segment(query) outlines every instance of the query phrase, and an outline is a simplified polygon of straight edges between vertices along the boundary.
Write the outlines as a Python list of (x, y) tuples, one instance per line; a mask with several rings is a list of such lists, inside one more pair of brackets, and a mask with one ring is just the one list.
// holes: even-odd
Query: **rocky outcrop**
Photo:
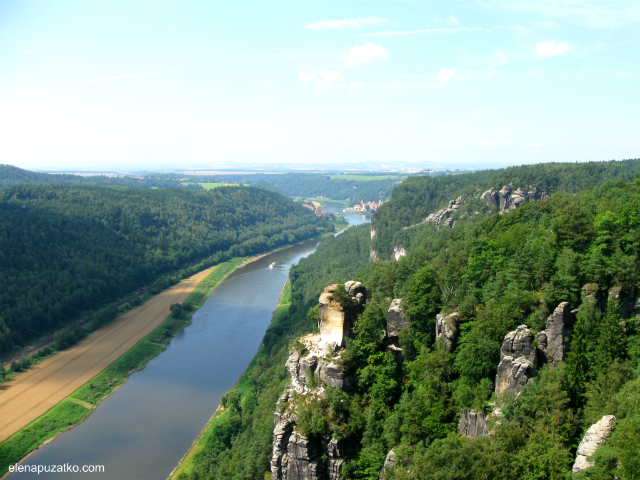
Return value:
[(450, 350), (454, 347), (458, 336), (458, 328), (460, 321), (459, 313), (455, 312), (445, 316), (443, 313), (437, 314), (436, 321), (436, 341), (445, 349)]
[(410, 317), (407, 316), (405, 311), (401, 306), (402, 299), (393, 299), (387, 313), (387, 320), (386, 335), (389, 342), (397, 346), (398, 342), (399, 331), (410, 326)]
[(505, 337), (501, 350), (501, 359), (498, 368), (495, 384), (495, 390), (498, 398), (507, 390), (519, 393), (527, 383), (529, 379), (533, 377), (535, 373), (535, 365), (536, 353), (533, 347), (533, 336), (526, 325), (520, 325), (516, 330), (508, 333)]
[(460, 418), (458, 426), (458, 432), (459, 434), (469, 438), (473, 438), (479, 436), (487, 436), (489, 433), (489, 424), (488, 420), (490, 415), (483, 412), (479, 412), (471, 409), (465, 409), (460, 411)]
[(576, 458), (572, 471), (575, 474), (581, 472), (594, 465), (589, 459), (596, 451), (599, 446), (605, 444), (612, 430), (616, 417), (613, 415), (607, 415), (588, 429), (578, 447)]
[(396, 455), (393, 449), (388, 452), (388, 453), (385, 459), (384, 465), (379, 477), (379, 480), (384, 480), (387, 476), (386, 474), (394, 469), (396, 462)]
[(430, 214), (422, 223), (430, 222), (435, 224), (438, 229), (442, 226), (448, 227), (452, 227), (455, 223), (451, 215), (459, 210), (461, 206), (464, 202), (465, 198), (464, 196), (459, 196), (458, 198), (449, 202), (448, 206), (436, 212)]
[(629, 318), (640, 314), (640, 289), (634, 287), (628, 288), (623, 288), (619, 286), (615, 286), (609, 291), (608, 300), (616, 299), (619, 300), (622, 308), (622, 316), (625, 318)]
[(513, 210), (526, 203), (536, 200), (546, 200), (550, 196), (545, 192), (541, 192), (537, 187), (521, 188), (513, 190), (511, 186), (503, 186), (501, 190), (491, 188), (482, 193), (480, 197), (489, 207), (498, 209), (502, 213)]
[(552, 367), (557, 366), (566, 359), (569, 349), (574, 319), (568, 302), (562, 302), (546, 320), (546, 329), (538, 333), (536, 339), (539, 361), (548, 363)]
[(292, 347), (286, 365), (291, 377), (291, 383), (277, 403), (274, 420), (273, 443), (271, 466), (272, 478), (280, 480), (339, 480), (342, 463), (353, 453), (355, 445), (347, 440), (339, 440), (331, 436), (317, 435), (305, 436), (296, 423), (299, 409), (307, 404), (311, 406), (325, 395), (325, 389), (328, 385), (348, 392), (351, 387), (351, 379), (343, 368), (344, 340), (350, 334), (353, 323), (364, 307), (366, 300), (366, 290), (360, 282), (351, 281), (344, 284), (346, 295), (335, 295), (338, 285), (326, 287), (319, 300), (319, 333), (304, 336)]
[(403, 257), (407, 255), (407, 252), (405, 248), (401, 245), (395, 245), (393, 249), (394, 253), (394, 258), (396, 261)]
[(319, 299), (319, 330), (322, 341), (335, 346), (342, 346), (345, 339), (351, 335), (351, 328), (356, 319), (358, 314), (362, 313), (366, 300), (366, 290), (360, 282), (351, 281), (344, 284), (345, 290), (349, 298), (344, 304), (334, 298), (334, 293), (338, 287), (338, 284), (331, 285), (325, 288)]

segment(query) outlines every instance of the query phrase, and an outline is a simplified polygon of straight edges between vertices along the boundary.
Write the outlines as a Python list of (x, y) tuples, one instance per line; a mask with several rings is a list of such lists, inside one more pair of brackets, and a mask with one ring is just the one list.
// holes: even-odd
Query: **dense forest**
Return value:
[(0, 190), (0, 354), (67, 323), (88, 311), (94, 310), (152, 282), (162, 275), (189, 274), (229, 258), (251, 255), (334, 230), (331, 223), (278, 194), (254, 188), (224, 187), (208, 191), (189, 191), (182, 189), (148, 189), (84, 186), (76, 187), (22, 184)]
[(119, 176), (96, 175), (84, 176), (64, 173), (60, 174), (54, 174), (34, 172), (22, 169), (9, 165), (0, 164), (0, 188), (16, 185), (25, 184), (68, 186), (116, 186), (138, 188), (174, 188), (201, 189), (200, 185), (184, 185), (180, 180), (180, 176), (176, 174), (168, 174), (150, 173), (140, 177), (131, 175)]
[[(365, 227), (354, 228), (328, 242), (291, 270), (292, 301), (288, 316), (271, 327), (264, 339), (269, 355), (260, 358), (251, 374), (253, 390), (244, 398), (230, 402), (231, 420), (215, 428), (188, 479), (262, 479), (270, 469), (275, 403), (289, 380), (285, 365), (289, 349), (300, 334), (310, 332), (317, 321), (317, 301), (324, 286), (354, 279), (365, 284), (370, 298), (346, 345), (343, 366), (354, 382), (348, 393), (327, 387), (325, 397), (307, 397), (308, 404), (299, 412), (297, 429), (309, 437), (333, 437), (352, 446), (339, 474), (346, 479), (379, 479), (388, 451), (395, 450), (396, 465), (383, 473), (385, 479), (569, 479), (578, 446), (588, 427), (606, 415), (616, 415), (616, 423), (608, 442), (597, 450), (595, 466), (572, 478), (640, 479), (640, 306), (637, 301), (640, 283), (640, 180), (636, 180), (638, 161), (579, 165), (540, 165), (487, 173), (487, 177), (456, 175), (442, 179), (411, 178), (393, 192), (392, 201), (373, 217), (377, 237), (394, 236), (399, 227), (415, 224), (454, 197), (503, 184), (530, 185), (556, 193), (544, 201), (534, 201), (504, 214), (461, 215), (453, 228), (439, 228), (428, 222), (413, 228), (407, 254), (396, 261), (389, 255), (370, 265), (368, 256), (369, 232)], [(563, 301), (573, 320), (569, 353), (560, 364), (541, 362), (532, 367), (532, 377), (518, 394), (495, 395), (496, 374), (506, 334), (525, 324), (535, 339), (545, 328), (545, 321)], [(399, 297), (411, 323), (400, 335), (401, 360), (379, 333), (385, 330), (389, 303)], [(457, 433), (461, 412), (471, 409), (485, 415), (500, 407), (491, 434), (468, 438)], [(448, 347), (435, 340), (436, 315), (455, 314), (459, 315), (458, 338)], [(441, 182), (452, 184), (443, 194), (435, 188)], [(430, 205), (417, 213), (423, 202)]]
[(402, 229), (423, 221), (431, 213), (445, 206), (452, 200), (462, 195), (470, 198), (458, 213), (457, 217), (479, 212), (483, 214), (490, 214), (494, 211), (478, 199), (479, 194), (492, 187), (499, 190), (506, 185), (527, 188), (534, 187), (548, 194), (559, 192), (576, 193), (586, 188), (596, 186), (610, 180), (618, 180), (631, 181), (640, 174), (640, 159), (615, 162), (557, 163), (528, 165), (497, 170), (486, 170), (465, 174), (430, 177), (410, 177), (393, 190), (390, 201), (379, 209), (374, 219), (374, 224), (381, 233), (374, 238), (373, 247), (382, 258), (388, 258), (397, 243), (407, 244), (406, 237), (409, 232)]

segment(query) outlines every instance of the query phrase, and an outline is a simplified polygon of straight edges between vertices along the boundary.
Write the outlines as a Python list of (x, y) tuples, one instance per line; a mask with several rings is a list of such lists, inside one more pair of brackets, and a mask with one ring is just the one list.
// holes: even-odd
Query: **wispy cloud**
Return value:
[(314, 72), (305, 72), (299, 73), (298, 78), (301, 82), (306, 83), (310, 83), (315, 82), (318, 89), (322, 89), (330, 86), (343, 78), (342, 74), (337, 71), (324, 70), (316, 73)]
[(612, 28), (633, 23), (640, 22), (640, 4), (635, 0), (596, 0), (592, 1), (558, 0), (517, 1), (509, 0), (480, 0), (480, 4), (486, 7), (521, 13), (534, 13), (550, 19), (564, 19), (595, 28)]
[(506, 28), (505, 26), (499, 26), (488, 28), (480, 27), (463, 27), (441, 28), (435, 28), (415, 30), (397, 31), (373, 32), (361, 35), (364, 37), (395, 36), (412, 36), (417, 35), (440, 34), (453, 34), (467, 32), (489, 32), (497, 29)]
[(548, 42), (541, 42), (536, 45), (536, 52), (539, 57), (544, 58), (560, 55), (567, 52), (569, 49), (568, 43), (558, 43), (551, 41)]
[(389, 19), (385, 18), (372, 17), (364, 18), (358, 17), (354, 19), (333, 20), (312, 22), (306, 24), (306, 28), (315, 30), (324, 29), (336, 29), (354, 27), (360, 27), (377, 25), (389, 22)]
[(124, 79), (131, 78), (148, 76), (152, 76), (177, 73), (200, 70), (205, 69), (211, 67), (200, 67), (202, 68), (182, 69), (170, 70), (150, 72), (144, 72), (128, 74), (119, 75), (94, 79), (85, 80), (81, 83), (96, 83), (107, 82)]
[(371, 43), (367, 43), (361, 46), (354, 46), (349, 52), (347, 56), (346, 66), (352, 66), (363, 63), (368, 63), (375, 59), (388, 59), (388, 54), (385, 48), (380, 45), (378, 45)]
[(53, 48), (59, 47), (61, 45), (56, 43), (56, 44), (49, 45), (47, 46), (29, 50), (24, 52), (26, 53), (24, 54), (29, 54), (41, 51), (46, 50)]

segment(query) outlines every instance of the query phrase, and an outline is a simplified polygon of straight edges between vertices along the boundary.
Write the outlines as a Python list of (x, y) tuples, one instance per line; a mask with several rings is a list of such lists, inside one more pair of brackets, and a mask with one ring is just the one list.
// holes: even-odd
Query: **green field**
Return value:
[(404, 179), (407, 175), (398, 175), (394, 174), (384, 175), (370, 175), (348, 174), (341, 174), (337, 175), (328, 175), (332, 180), (336, 179), (341, 180), (366, 181), (386, 180), (390, 179), (399, 181)]

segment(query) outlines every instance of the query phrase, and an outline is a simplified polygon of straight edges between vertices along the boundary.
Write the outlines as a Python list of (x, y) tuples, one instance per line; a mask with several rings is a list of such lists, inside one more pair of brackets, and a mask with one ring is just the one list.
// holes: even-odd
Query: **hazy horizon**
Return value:
[(107, 2), (10, 0), (0, 3), (0, 156), (2, 162), (26, 169), (141, 170), (266, 167), (343, 169), (362, 168), (482, 169), (532, 163), (619, 160), (640, 157), (636, 115), (640, 102), (637, 93), (640, 5), (632, 1), (597, 0), (590, 2), (540, 0), (536, 2), (497, 0), (446, 2), (299, 1), (235, 2), (114, 0)]

